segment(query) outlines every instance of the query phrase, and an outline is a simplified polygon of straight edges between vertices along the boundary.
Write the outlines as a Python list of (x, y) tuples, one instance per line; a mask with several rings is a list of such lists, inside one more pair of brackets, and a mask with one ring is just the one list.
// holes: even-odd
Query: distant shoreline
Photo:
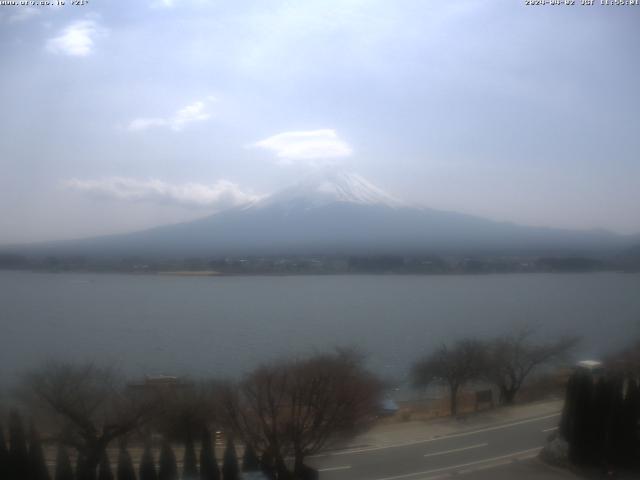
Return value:
[(203, 271), (191, 271), (187, 270), (171, 271), (128, 271), (108, 270), (40, 269), (0, 269), (0, 272), (66, 274), (101, 274), (110, 275), (115, 274), (137, 276), (194, 277), (278, 277), (311, 276), (319, 277), (332, 276), (420, 276), (441, 277), (454, 276), (477, 277), (499, 275), (561, 274), (596, 274), (600, 273), (633, 274), (640, 274), (639, 270), (600, 269), (602, 270), (569, 270), (545, 271), (541, 270), (527, 271), (453, 272), (407, 272), (399, 271), (377, 272), (295, 272), (223, 272), (211, 270)]
[[(176, 276), (219, 276), (224, 275), (220, 272), (211, 270), (199, 271), (195, 271), (181, 270), (179, 271), (167, 271), (149, 272), (149, 274)], [(137, 273), (135, 272), (127, 272), (130, 273)]]

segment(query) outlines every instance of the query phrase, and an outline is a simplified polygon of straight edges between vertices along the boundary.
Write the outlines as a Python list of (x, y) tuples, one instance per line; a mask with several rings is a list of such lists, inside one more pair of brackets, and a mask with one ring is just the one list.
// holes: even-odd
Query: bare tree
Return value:
[(605, 360), (605, 365), (607, 369), (621, 374), (633, 377), (640, 377), (640, 340), (635, 340), (635, 342), (629, 347), (617, 352), (610, 354)]
[(480, 378), (484, 370), (486, 361), (485, 348), (482, 342), (474, 340), (461, 340), (450, 347), (443, 345), (436, 351), (414, 364), (412, 371), (413, 380), (415, 385), (421, 387), (426, 387), (433, 384), (443, 384), (448, 386), (450, 395), (450, 409), (452, 415), (457, 415), (458, 409), (458, 391), (468, 382)]
[(513, 404), (516, 395), (529, 375), (538, 367), (562, 359), (578, 342), (578, 337), (563, 337), (557, 340), (544, 343), (535, 343), (533, 338), (534, 330), (527, 327), (514, 334), (498, 338), (489, 342), (487, 346), (487, 358), (485, 374), (488, 380), (495, 384), (500, 390), (500, 403), (507, 404)]
[(294, 459), (294, 473), (299, 474), (304, 467), (304, 458), (319, 451), (331, 442), (353, 434), (366, 425), (375, 415), (381, 390), (381, 383), (363, 367), (362, 357), (348, 351), (340, 351), (333, 354), (321, 354), (302, 360), (281, 362), (258, 368), (236, 387), (228, 389), (225, 404), (230, 422), (249, 444), (273, 458), (276, 465), (283, 466), (285, 457), (292, 455)]
[(382, 385), (375, 377), (363, 368), (362, 358), (353, 352), (343, 351), (333, 355), (320, 355), (301, 362), (297, 362), (292, 366), (290, 387), (288, 391), (288, 400), (291, 410), (286, 427), (287, 439), (292, 445), (295, 462), (295, 472), (299, 473), (305, 457), (322, 449), (328, 442), (344, 436), (352, 435), (369, 422), (377, 411)]
[(173, 440), (185, 441), (199, 436), (204, 427), (215, 426), (218, 416), (218, 410), (219, 400), (222, 384), (214, 380), (198, 381), (190, 381), (186, 380), (170, 388), (157, 389), (155, 395), (162, 413), (153, 422), (151, 426), (165, 436)]
[(288, 370), (278, 365), (261, 366), (252, 372), (240, 384), (230, 383), (225, 386), (222, 397), (222, 403), (226, 417), (227, 428), (240, 433), (244, 442), (250, 444), (257, 450), (263, 452), (268, 452), (270, 458), (283, 457), (288, 454), (283, 441), (284, 432), (282, 418), (285, 393), (288, 381)]
[(97, 468), (107, 445), (114, 440), (125, 435), (150, 419), (155, 410), (156, 400), (133, 395), (126, 388), (123, 382), (113, 369), (98, 366), (91, 364), (79, 365), (63, 363), (49, 363), (34, 371), (26, 377), (25, 386), (34, 401), (56, 420), (61, 433), (60, 441), (76, 448), (83, 459), (83, 472), (78, 472), (77, 477), (81, 480), (94, 480)]

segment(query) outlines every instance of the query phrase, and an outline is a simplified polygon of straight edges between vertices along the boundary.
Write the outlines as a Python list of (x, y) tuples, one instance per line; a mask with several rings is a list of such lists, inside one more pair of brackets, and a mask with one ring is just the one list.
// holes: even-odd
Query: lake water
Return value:
[(335, 346), (356, 345), (369, 355), (370, 366), (383, 375), (401, 380), (414, 360), (436, 345), (464, 336), (485, 336), (508, 332), (516, 324), (535, 324), (544, 336), (566, 333), (583, 335), (580, 356), (595, 356), (619, 347), (640, 336), (640, 275), (609, 273), (587, 274), (529, 274), (466, 276), (347, 276), (303, 276), (189, 277), (72, 273), (56, 274), (0, 271), (0, 383), (16, 380), (16, 374), (51, 358), (84, 359), (113, 363), (133, 375), (156, 374), (234, 376), (259, 363), (278, 356), (324, 350)]

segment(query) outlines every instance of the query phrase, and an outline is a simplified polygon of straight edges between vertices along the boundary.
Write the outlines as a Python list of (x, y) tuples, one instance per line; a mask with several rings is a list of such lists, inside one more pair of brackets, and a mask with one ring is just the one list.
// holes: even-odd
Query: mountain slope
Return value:
[(528, 254), (568, 254), (603, 253), (626, 247), (630, 242), (629, 238), (602, 231), (577, 231), (529, 227), (497, 222), (462, 214), (435, 210), (407, 205), (355, 174), (326, 173), (311, 177), (295, 185), (249, 205), (234, 208), (196, 221), (156, 228), (141, 232), (60, 243), (45, 249), (52, 253), (71, 252), (84, 255), (145, 255), (206, 256), (313, 254), (414, 254), (421, 253), (456, 254), (465, 253)]

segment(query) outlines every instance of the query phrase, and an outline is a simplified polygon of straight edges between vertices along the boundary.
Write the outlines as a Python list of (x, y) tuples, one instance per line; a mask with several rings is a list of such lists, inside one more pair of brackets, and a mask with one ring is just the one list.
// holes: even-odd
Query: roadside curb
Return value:
[(573, 478), (577, 479), (581, 479), (585, 478), (580, 476), (570, 469), (563, 468), (551, 464), (543, 460), (540, 456), (540, 454), (533, 458), (533, 460), (545, 468), (553, 471), (559, 474), (569, 475)]
[(476, 428), (470, 428), (463, 430), (457, 431), (454, 433), (433, 436), (432, 439), (439, 439), (457, 435), (462, 435), (489, 428), (500, 428), (505, 426), (514, 425), (521, 423), (533, 421), (540, 419), (549, 418), (560, 415), (562, 411), (558, 411), (547, 414), (527, 417), (523, 417), (513, 421), (508, 421), (496, 423), (486, 424), (484, 426), (480, 426), (480, 425)]
[(398, 448), (450, 438), (488, 431), (497, 429), (506, 428), (524, 423), (528, 423), (553, 417), (560, 416), (561, 412), (557, 412), (550, 414), (523, 418), (513, 422), (503, 422), (495, 424), (488, 424), (482, 427), (473, 429), (467, 429), (463, 431), (458, 431), (447, 434), (433, 436), (418, 440), (385, 445), (381, 445), (363, 444), (369, 446), (352, 447), (354, 446), (338, 449), (328, 450), (312, 457), (319, 457), (343, 455), (393, 448)]

